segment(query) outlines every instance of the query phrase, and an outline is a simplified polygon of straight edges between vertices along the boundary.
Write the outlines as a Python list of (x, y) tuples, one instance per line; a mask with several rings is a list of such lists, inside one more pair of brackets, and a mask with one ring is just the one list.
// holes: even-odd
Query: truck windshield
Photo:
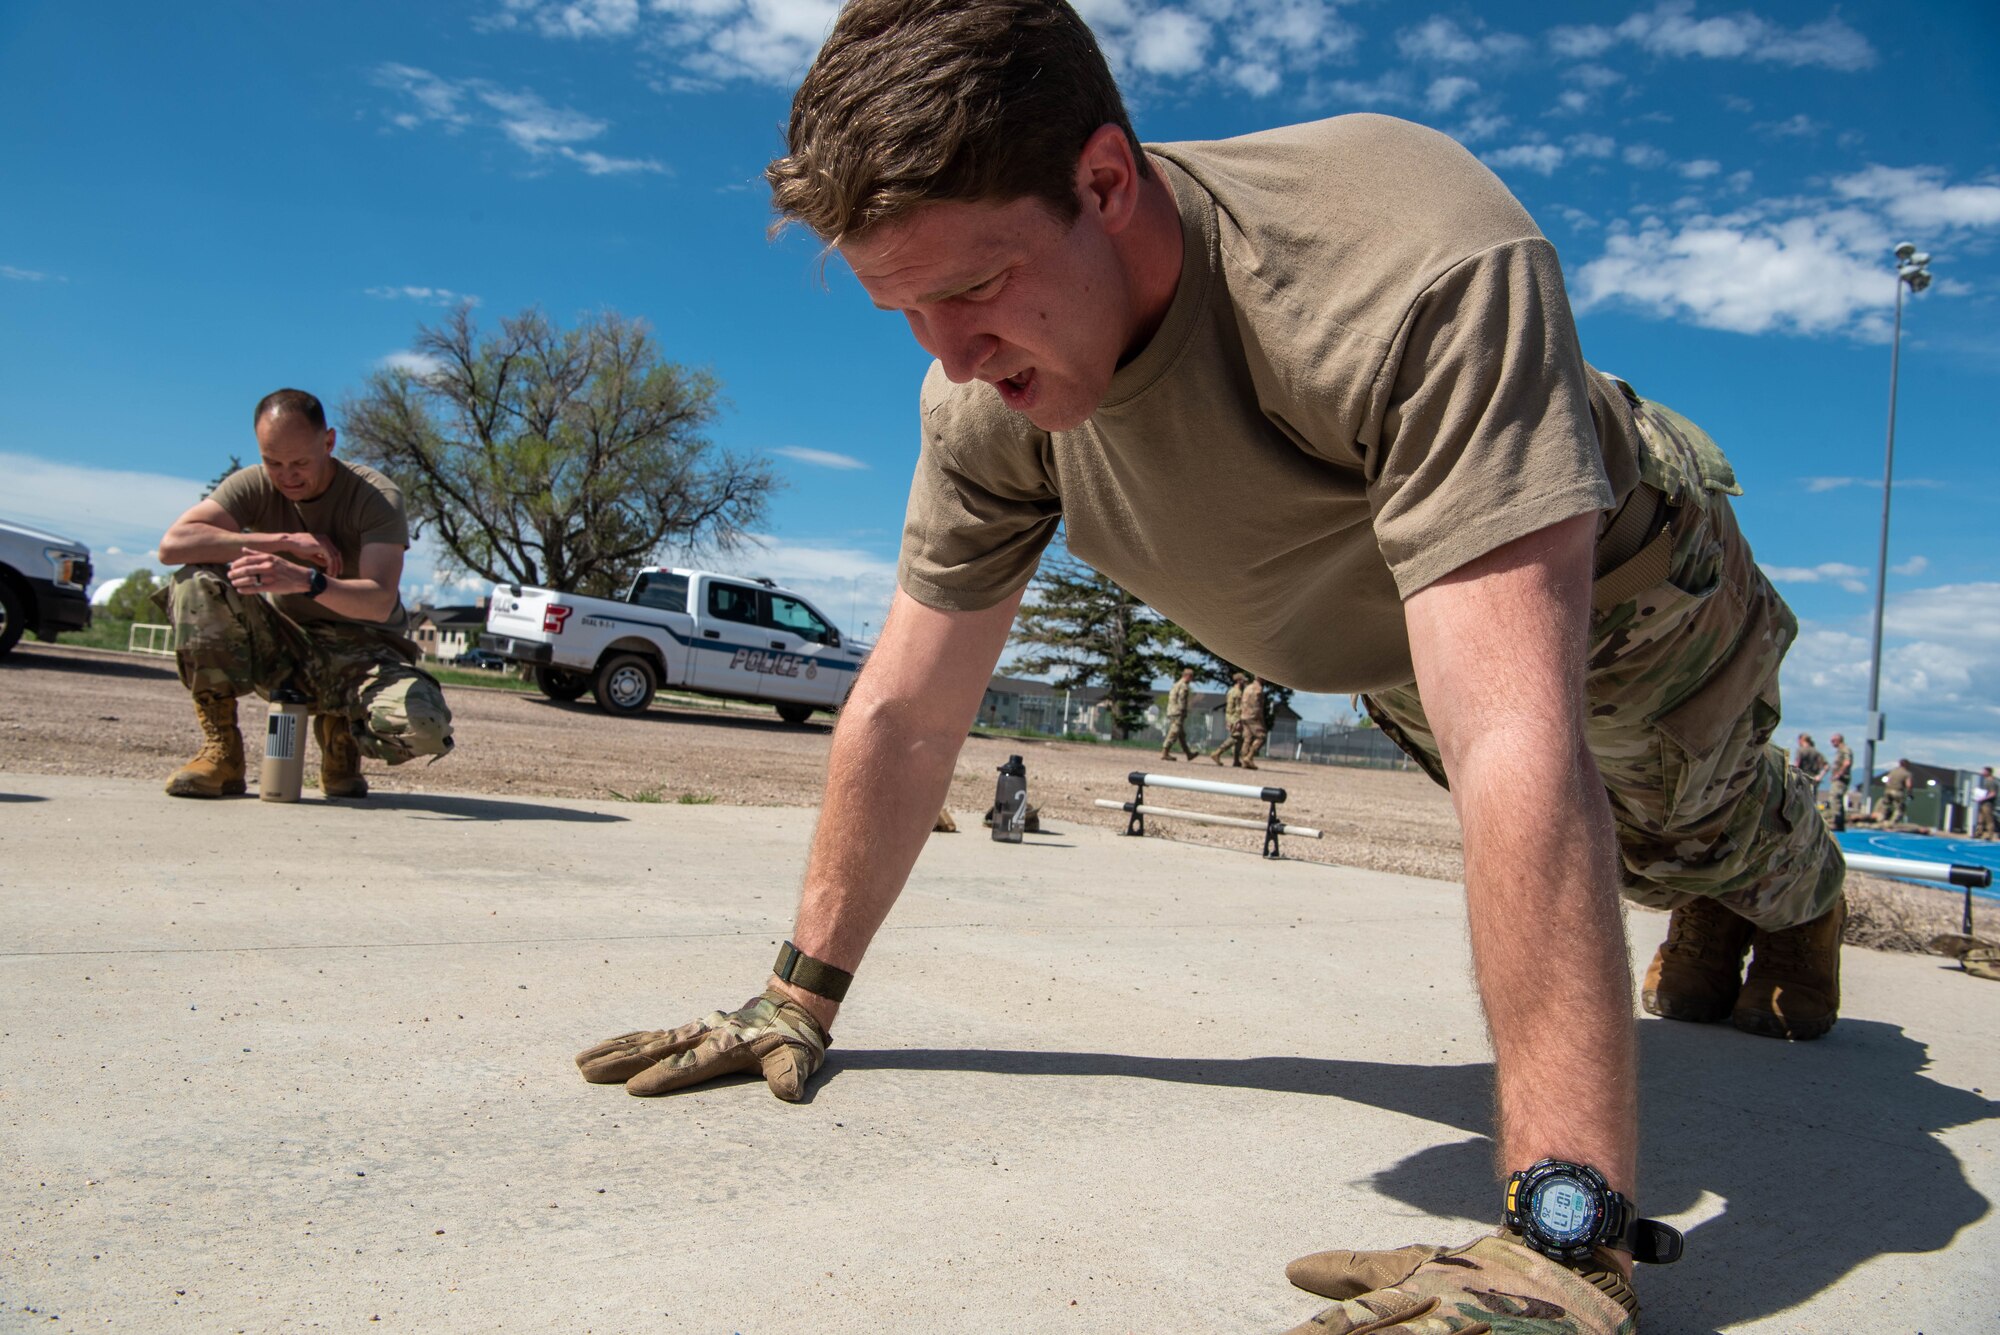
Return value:
[(687, 611), (688, 578), (684, 575), (664, 572), (647, 572), (639, 575), (629, 596), (630, 603), (655, 609), (683, 613)]

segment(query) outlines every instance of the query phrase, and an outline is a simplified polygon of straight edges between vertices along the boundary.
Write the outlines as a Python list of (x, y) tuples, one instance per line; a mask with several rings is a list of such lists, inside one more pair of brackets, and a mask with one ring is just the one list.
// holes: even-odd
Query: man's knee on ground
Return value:
[(451, 715), (440, 687), (425, 677), (411, 677), (390, 686), (368, 701), (358, 740), (362, 753), (394, 766), (420, 757), (446, 755), (454, 746)]

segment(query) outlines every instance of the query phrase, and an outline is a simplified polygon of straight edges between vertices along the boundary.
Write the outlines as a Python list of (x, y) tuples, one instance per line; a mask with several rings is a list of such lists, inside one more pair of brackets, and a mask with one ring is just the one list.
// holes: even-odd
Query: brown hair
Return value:
[(292, 415), (303, 416), (314, 430), (325, 430), (327, 422), (321, 401), (311, 393), (293, 388), (284, 388), (269, 393), (260, 400), (253, 415), (253, 426), (267, 415), (277, 416)]
[(1075, 180), (1078, 156), (1089, 137), (1107, 123), (1119, 126), (1132, 146), (1142, 176), (1149, 172), (1110, 70), (1088, 26), (1064, 0), (849, 0), (793, 99), (785, 155), (766, 168), (779, 218), (774, 231), (797, 220), (834, 245), (930, 203), (1039, 199), (1067, 223), (1078, 215)]

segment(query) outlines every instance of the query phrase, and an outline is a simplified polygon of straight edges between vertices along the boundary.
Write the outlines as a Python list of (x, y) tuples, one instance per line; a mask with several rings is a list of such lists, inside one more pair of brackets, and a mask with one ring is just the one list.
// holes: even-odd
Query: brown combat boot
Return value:
[(321, 753), (320, 775), (322, 796), (329, 798), (359, 798), (368, 795), (368, 786), (361, 773), (361, 757), (348, 720), (334, 715), (316, 714), (313, 719), (314, 731)]
[(244, 794), (246, 790), (243, 742), (237, 723), (237, 706), (233, 696), (194, 696), (194, 705), (204, 736), (204, 743), (193, 759), (174, 773), (164, 788), (168, 795), (179, 797), (210, 798)]
[(1755, 926), (1714, 899), (1700, 898), (1672, 912), (1667, 938), (1650, 964), (1642, 985), (1642, 1006), (1648, 1013), (1665, 1018), (1696, 1023), (1715, 1023), (1729, 1016), (1741, 990), (1743, 963)]
[(1819, 1038), (1832, 1028), (1838, 1016), (1840, 948), (1846, 913), (1845, 895), (1831, 909), (1816, 920), (1777, 932), (1756, 931), (1754, 956), (1731, 1019), (1741, 1031), (1762, 1036), (1804, 1041)]

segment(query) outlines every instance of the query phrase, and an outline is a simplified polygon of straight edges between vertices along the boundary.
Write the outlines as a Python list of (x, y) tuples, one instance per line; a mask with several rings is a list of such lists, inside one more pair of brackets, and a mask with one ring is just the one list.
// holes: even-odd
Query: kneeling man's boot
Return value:
[(1668, 935), (1647, 970), (1642, 987), (1642, 1005), (1647, 1012), (1664, 1018), (1699, 1023), (1715, 1023), (1729, 1016), (1741, 990), (1743, 962), (1754, 931), (1753, 925), (1714, 899), (1699, 898), (1672, 912)]
[(210, 798), (242, 794), (246, 792), (243, 741), (237, 725), (237, 708), (234, 696), (196, 695), (193, 701), (204, 736), (204, 743), (193, 759), (174, 773), (164, 788), (168, 796)]
[(1757, 1035), (1794, 1040), (1816, 1039), (1832, 1028), (1838, 1016), (1840, 948), (1846, 913), (1845, 895), (1831, 909), (1816, 920), (1780, 931), (1755, 933), (1752, 963), (1731, 1017), (1737, 1029)]
[(327, 798), (358, 798), (367, 796), (368, 786), (361, 773), (361, 757), (348, 720), (334, 715), (315, 714), (314, 729), (321, 755), (320, 774), (322, 795)]

